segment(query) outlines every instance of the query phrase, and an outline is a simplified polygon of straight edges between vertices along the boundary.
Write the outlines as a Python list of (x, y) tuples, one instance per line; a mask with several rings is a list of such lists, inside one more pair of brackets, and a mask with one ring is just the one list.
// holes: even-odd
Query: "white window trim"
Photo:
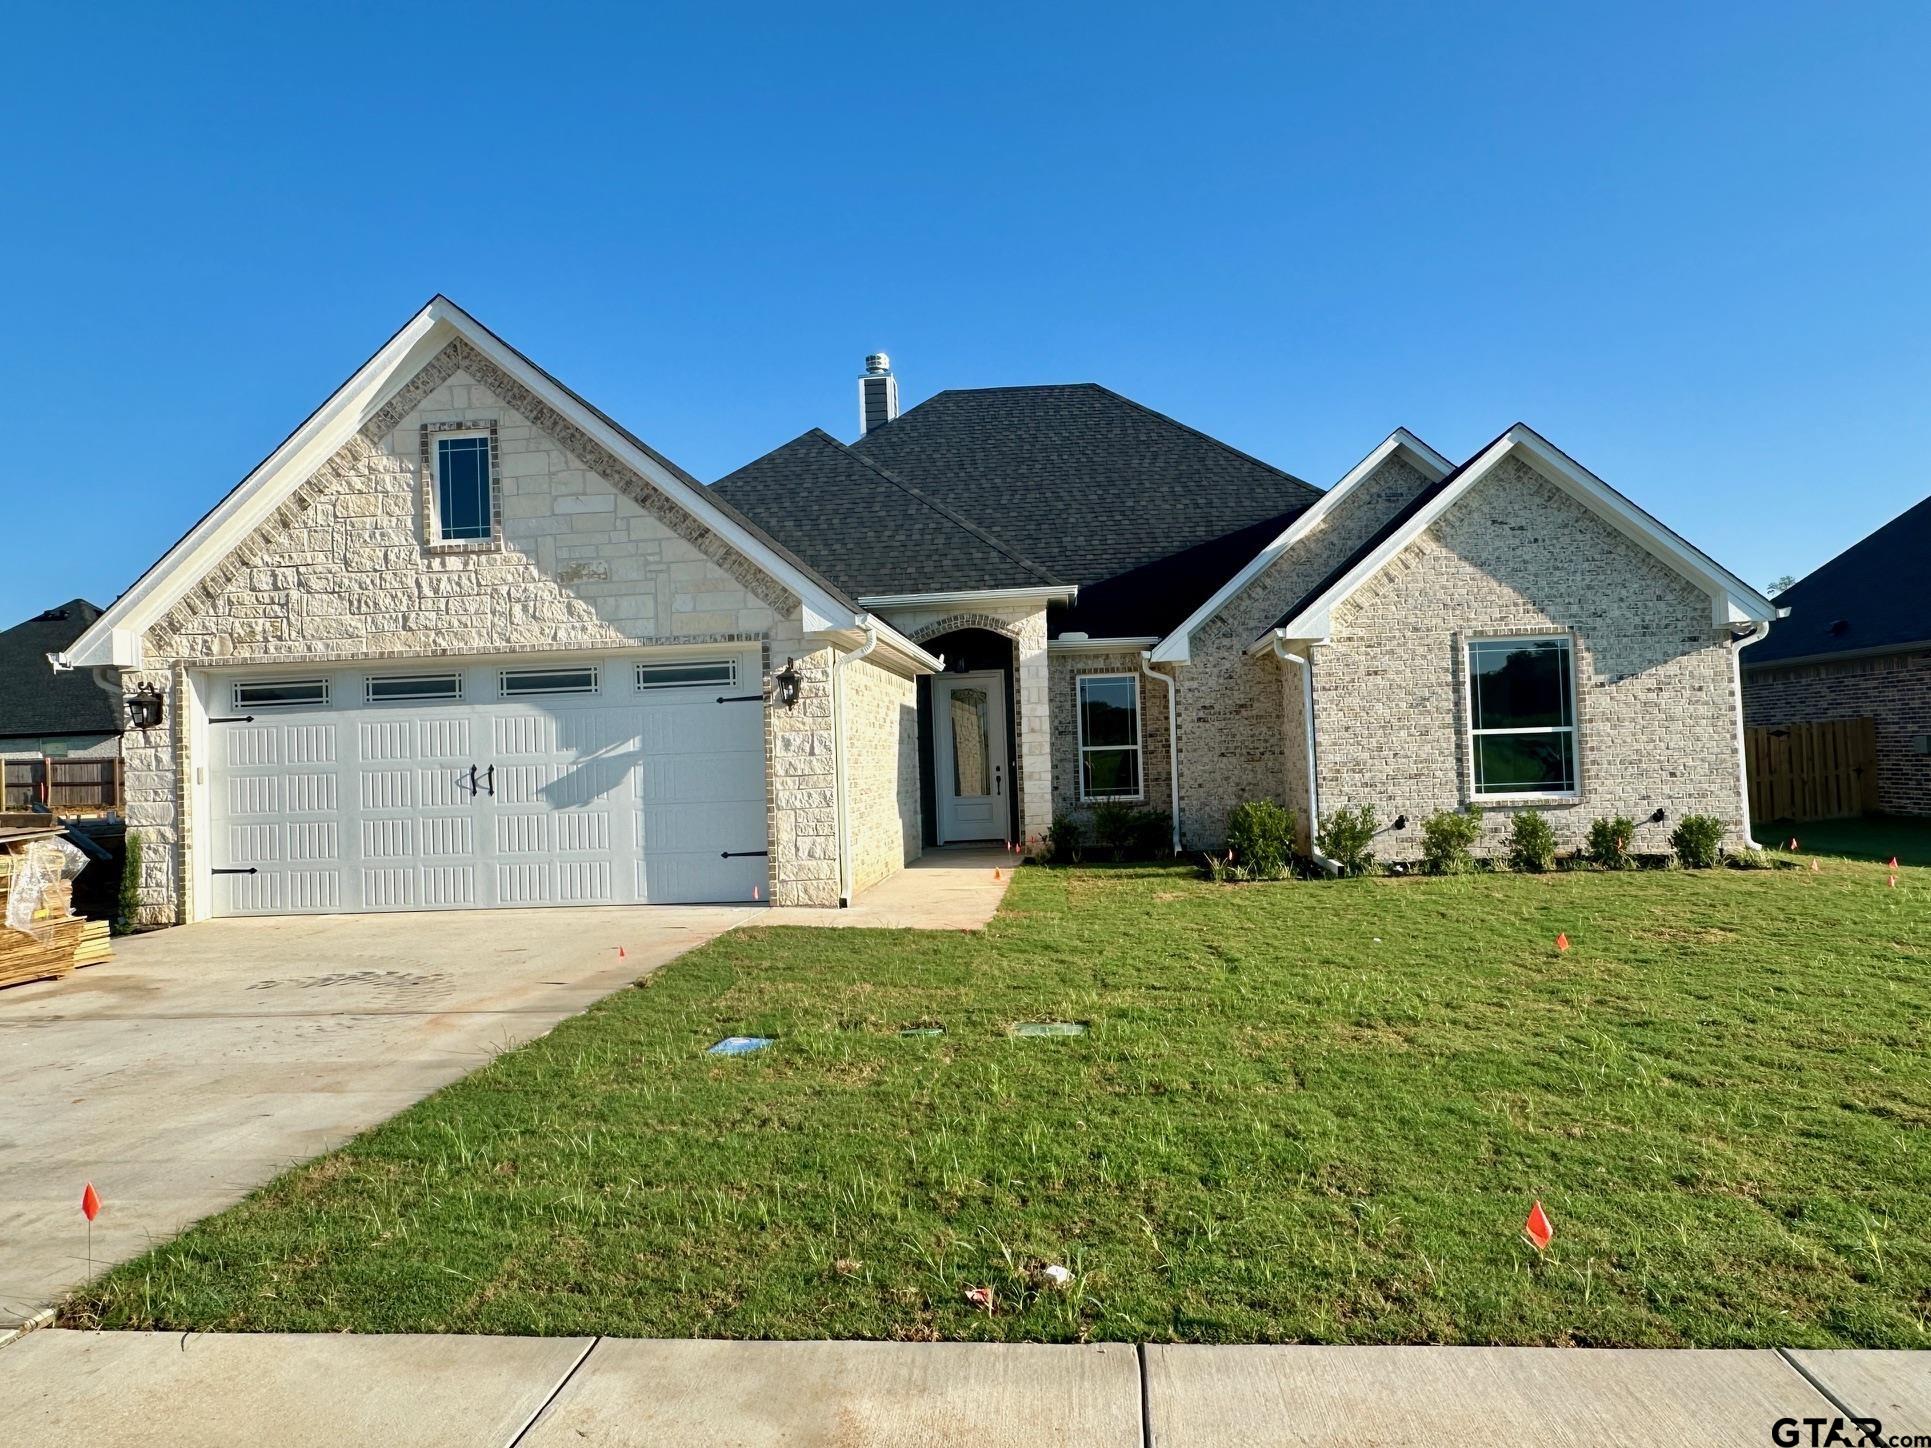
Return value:
[[(593, 695), (601, 692), (601, 668), (593, 665), (556, 664), (548, 666), (521, 668), (506, 668), (498, 671), (498, 696), (504, 699), (513, 699), (551, 695)], [(589, 688), (567, 687), (512, 689), (505, 686), (509, 678), (564, 673), (589, 674)]]
[[(432, 552), (499, 551), (503, 546), (503, 488), (500, 441), (496, 422), (492, 419), (421, 424), (421, 462), (423, 473), (423, 519), (425, 544)], [(440, 458), (442, 441), (481, 438), (488, 443), (489, 533), (474, 538), (450, 538), (443, 535)]]
[[(1146, 798), (1146, 768), (1140, 680), (1137, 674), (1111, 671), (1075, 675), (1074, 708), (1076, 731), (1076, 749), (1075, 770), (1077, 799), (1082, 803), (1126, 803), (1143, 802)], [(1119, 794), (1091, 795), (1087, 793), (1084, 761), (1089, 748), (1084, 739), (1084, 690), (1087, 682), (1128, 681), (1133, 687), (1135, 739), (1134, 745), (1094, 745), (1091, 749), (1123, 753), (1130, 747), (1137, 759), (1138, 791), (1131, 795)]]
[[(461, 672), (442, 671), (421, 673), (368, 675), (364, 677), (363, 703), (374, 705), (398, 705), (461, 702), (464, 691), (464, 679)], [(410, 696), (377, 697), (375, 690), (381, 683), (420, 680), (448, 681), (453, 683), (453, 692)]]
[[(735, 687), (738, 677), (738, 660), (729, 658), (705, 658), (638, 660), (634, 666), (635, 689), (644, 692), (667, 689)], [(649, 671), (663, 668), (721, 668), (728, 671), (724, 679), (664, 681), (653, 681), (647, 677)]]
[[(1547, 802), (1576, 802), (1583, 797), (1576, 643), (1571, 633), (1502, 634), (1463, 634), (1461, 641), (1461, 665), (1463, 676), (1464, 736), (1469, 802), (1477, 806), (1501, 804)], [(1562, 644), (1567, 652), (1570, 725), (1478, 729), (1475, 722), (1472, 651), (1481, 644), (1529, 644), (1550, 642)], [(1475, 742), (1478, 736), (1521, 734), (1547, 734), (1567, 732), (1571, 737), (1574, 786), (1571, 790), (1509, 791), (1484, 791), (1479, 784), (1479, 769)]]
[[(326, 677), (314, 678), (295, 677), (282, 679), (253, 679), (232, 681), (230, 694), (231, 706), (237, 709), (271, 708), (269, 709), (327, 707), (331, 701), (330, 683)], [(281, 701), (264, 701), (244, 702), (240, 696), (240, 691), (248, 688), (305, 686), (318, 685), (320, 689), (320, 699)]]

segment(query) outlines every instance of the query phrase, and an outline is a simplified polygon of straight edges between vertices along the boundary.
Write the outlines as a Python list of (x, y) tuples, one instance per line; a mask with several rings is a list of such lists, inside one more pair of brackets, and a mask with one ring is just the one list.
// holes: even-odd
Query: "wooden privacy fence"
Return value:
[(4, 798), (0, 800), (0, 807), (9, 810), (29, 810), (38, 802), (58, 814), (104, 813), (118, 808), (122, 801), (120, 763), (117, 758), (81, 759), (47, 757), (4, 761)]
[(1873, 813), (1877, 808), (1876, 732), (1873, 718), (1758, 727), (1745, 730), (1751, 816), (1753, 820), (1817, 820)]

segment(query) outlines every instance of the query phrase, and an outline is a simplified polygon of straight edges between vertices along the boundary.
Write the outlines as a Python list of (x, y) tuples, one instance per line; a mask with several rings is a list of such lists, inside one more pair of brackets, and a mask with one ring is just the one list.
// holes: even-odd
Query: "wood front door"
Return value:
[(999, 671), (938, 675), (933, 682), (935, 786), (939, 844), (1007, 839), (1009, 826), (1009, 768), (1004, 677)]

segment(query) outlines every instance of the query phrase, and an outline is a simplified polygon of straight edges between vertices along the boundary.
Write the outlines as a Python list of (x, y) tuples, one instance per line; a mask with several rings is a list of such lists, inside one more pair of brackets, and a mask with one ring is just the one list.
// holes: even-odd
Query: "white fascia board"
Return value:
[(1048, 653), (1107, 652), (1144, 652), (1159, 641), (1158, 636), (1134, 636), (1126, 637), (1071, 639), (1060, 637), (1048, 641)]
[(1663, 562), (1698, 584), (1712, 598), (1713, 626), (1725, 626), (1734, 607), (1740, 621), (1775, 619), (1777, 606), (1674, 533), (1526, 426), (1518, 424), (1496, 441), (1441, 492), (1302, 612), (1256, 642), (1258, 647), (1268, 647), (1273, 636), (1288, 640), (1327, 641), (1331, 610), (1389, 562), (1512, 452), (1523, 451), (1535, 470)]
[(141, 667), (141, 640), (148, 627), (271, 512), (286, 493), (270, 487), (274, 480), (292, 473), (304, 478), (345, 443), (386, 400), (387, 384), (399, 370), (419, 368), (450, 339), (451, 332), (437, 315), (434, 301), (419, 312), (315, 412), (129, 588), (65, 652), (69, 667)]
[(449, 300), (440, 296), (427, 305), (87, 629), (63, 657), (71, 667), (142, 666), (141, 638), (153, 622), (261, 523), (304, 480), (385, 405), (391, 395), (457, 335), (563, 414), (677, 505), (800, 597), (806, 630), (857, 626), (859, 615), (716, 508), (698, 488), (673, 473), (568, 394)]
[(973, 603), (1030, 603), (1043, 605), (1055, 602), (1074, 602), (1078, 592), (1077, 584), (1047, 587), (946, 591), (895, 595), (865, 595), (858, 600), (867, 609), (957, 605)]
[(539, 397), (543, 398), (680, 508), (799, 596), (803, 609), (805, 630), (862, 626), (861, 616), (721, 511), (703, 493), (703, 489), (672, 472), (605, 421), (561, 391), (541, 371), (508, 348), (454, 303), (439, 298), (432, 306), (442, 306), (470, 343)]
[(831, 644), (834, 648), (849, 651), (865, 644), (867, 631), (876, 632), (881, 651), (897, 658), (916, 673), (935, 673), (943, 671), (943, 660), (915, 643), (876, 615), (865, 613), (854, 625), (805, 630), (807, 642)]
[(1151, 663), (1190, 663), (1190, 636), (1291, 547), (1310, 532), (1335, 504), (1398, 452), (1434, 483), (1452, 471), (1454, 465), (1404, 427), (1395, 430), (1296, 519), (1151, 651)]

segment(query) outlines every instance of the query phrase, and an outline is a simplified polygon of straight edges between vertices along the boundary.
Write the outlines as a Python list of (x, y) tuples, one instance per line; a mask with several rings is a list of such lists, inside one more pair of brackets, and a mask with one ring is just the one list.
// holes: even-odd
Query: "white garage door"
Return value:
[(759, 656), (754, 652), (685, 657), (581, 659), (221, 676), (210, 685), (211, 826), (206, 835), (216, 915), (277, 914), (583, 904), (746, 902), (767, 895), (763, 728)]

